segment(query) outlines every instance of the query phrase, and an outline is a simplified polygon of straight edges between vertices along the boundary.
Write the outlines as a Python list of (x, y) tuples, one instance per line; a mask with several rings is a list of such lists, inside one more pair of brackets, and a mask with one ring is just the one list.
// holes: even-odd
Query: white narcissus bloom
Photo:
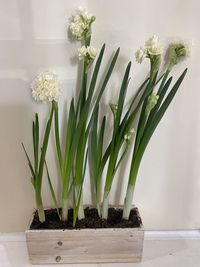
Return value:
[(60, 94), (60, 92), (59, 87), (60, 83), (56, 74), (52, 72), (48, 71), (47, 71), (40, 74), (35, 78), (31, 84), (32, 94), (33, 98), (37, 101), (53, 101), (53, 100), (57, 101)]
[(183, 41), (183, 42), (185, 49), (185, 55), (187, 58), (191, 57), (192, 54), (193, 40), (189, 39), (191, 40), (187, 40)]
[(141, 64), (144, 59), (145, 59), (147, 55), (147, 51), (146, 48), (141, 47), (135, 52), (135, 56), (136, 62), (137, 62)]
[(86, 46), (82, 46), (79, 50), (78, 48), (78, 55), (79, 59), (82, 59), (87, 56), (88, 50), (87, 52), (87, 47)]
[(162, 48), (161, 44), (159, 40), (159, 37), (155, 35), (154, 35), (148, 39), (145, 44), (145, 46), (147, 50), (148, 54), (152, 55), (156, 55), (154, 56), (162, 54)]
[(84, 26), (82, 22), (71, 22), (70, 26), (69, 26), (71, 33), (75, 39), (80, 40), (82, 40), (83, 36), (83, 32), (84, 32), (83, 26)]
[(186, 40), (188, 41), (183, 41), (172, 43), (169, 47), (169, 69), (172, 69), (173, 66), (183, 60), (191, 56), (192, 46), (193, 44), (191, 40)]
[(90, 60), (94, 60), (97, 54), (97, 51), (94, 47), (90, 46), (82, 46), (79, 50), (78, 48), (78, 53), (79, 59), (84, 59), (82, 58), (86, 57)]
[(97, 52), (96, 48), (92, 47), (93, 46), (88, 46), (87, 48), (88, 56), (89, 54), (90, 58), (95, 59), (95, 58), (97, 54)]
[(88, 13), (85, 9), (81, 8), (80, 7), (77, 11), (77, 14), (73, 16), (73, 18), (69, 26), (70, 31), (73, 37), (78, 40), (82, 40), (83, 38), (89, 34), (90, 36), (91, 26), (92, 23), (95, 19), (95, 17)]
[(82, 18), (86, 21), (90, 21), (92, 19), (93, 15), (88, 12), (85, 8), (81, 7), (79, 7), (77, 11), (78, 15), (84, 17)]
[(162, 48), (160, 43), (156, 43), (158, 44), (155, 44), (149, 48), (147, 49), (149, 54), (152, 55), (156, 56), (162, 54)]
[(136, 62), (141, 63), (146, 58), (150, 58), (156, 56), (158, 56), (162, 54), (162, 47), (158, 37), (155, 35), (154, 35), (148, 39), (145, 43), (144, 47), (141, 47), (137, 50), (135, 54)]
[(145, 43), (146, 48), (147, 47), (150, 47), (159, 42), (159, 37), (155, 35), (151, 36)]

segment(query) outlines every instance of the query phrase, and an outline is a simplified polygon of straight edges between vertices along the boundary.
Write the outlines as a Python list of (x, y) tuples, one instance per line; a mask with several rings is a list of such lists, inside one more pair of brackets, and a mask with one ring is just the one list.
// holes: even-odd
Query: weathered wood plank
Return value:
[(143, 249), (144, 231), (142, 223), (139, 228), (104, 228), (98, 229), (64, 230), (26, 230), (26, 236), (27, 244), (30, 261), (33, 264), (79, 263), (98, 263), (137, 262), (141, 261)]
[(27, 244), (31, 263), (35, 264), (72, 263), (117, 262), (136, 262), (141, 260), (142, 254), (144, 234), (143, 228), (111, 229), (93, 229), (71, 230), (30, 230), (26, 231)]

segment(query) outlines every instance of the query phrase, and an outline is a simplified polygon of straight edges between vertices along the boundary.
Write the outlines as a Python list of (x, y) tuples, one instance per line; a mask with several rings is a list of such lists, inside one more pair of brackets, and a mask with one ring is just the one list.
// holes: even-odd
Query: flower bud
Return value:
[(135, 131), (133, 128), (129, 130), (128, 133), (127, 132), (124, 136), (124, 140), (127, 142), (130, 142), (132, 136), (135, 132)]
[(114, 116), (115, 118), (118, 108), (118, 104), (110, 103), (109, 105)]
[(146, 113), (147, 116), (155, 106), (156, 105), (159, 98), (159, 97), (156, 92), (152, 92), (152, 93), (148, 98), (148, 100), (145, 113)]

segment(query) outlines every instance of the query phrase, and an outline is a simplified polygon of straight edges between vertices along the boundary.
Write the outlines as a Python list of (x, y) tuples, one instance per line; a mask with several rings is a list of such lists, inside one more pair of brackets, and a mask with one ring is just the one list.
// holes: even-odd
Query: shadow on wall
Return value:
[[(20, 142), (23, 140), (27, 140), (27, 127), (30, 131), (30, 113), (32, 117), (32, 111), (28, 105), (22, 105), (14, 105), (4, 106), (0, 105), (0, 123), (1, 127), (0, 134), (0, 147), (1, 151), (0, 156), (0, 168), (1, 172), (0, 183), (0, 208), (1, 212), (0, 231), (9, 231), (10, 228), (13, 231), (18, 231), (25, 228), (33, 208), (33, 192), (29, 177), (28, 168), (25, 168), (25, 160)], [(29, 133), (29, 139), (31, 136)]]

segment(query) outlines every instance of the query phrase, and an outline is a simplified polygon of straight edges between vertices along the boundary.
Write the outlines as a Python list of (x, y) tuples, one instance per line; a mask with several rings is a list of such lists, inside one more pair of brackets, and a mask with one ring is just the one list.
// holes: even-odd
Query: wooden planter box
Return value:
[(30, 262), (33, 264), (78, 263), (106, 263), (110, 262), (114, 263), (121, 262), (137, 262), (141, 261), (143, 248), (144, 231), (142, 225), (138, 228), (111, 228), (71, 230), (26, 230), (26, 237)]

